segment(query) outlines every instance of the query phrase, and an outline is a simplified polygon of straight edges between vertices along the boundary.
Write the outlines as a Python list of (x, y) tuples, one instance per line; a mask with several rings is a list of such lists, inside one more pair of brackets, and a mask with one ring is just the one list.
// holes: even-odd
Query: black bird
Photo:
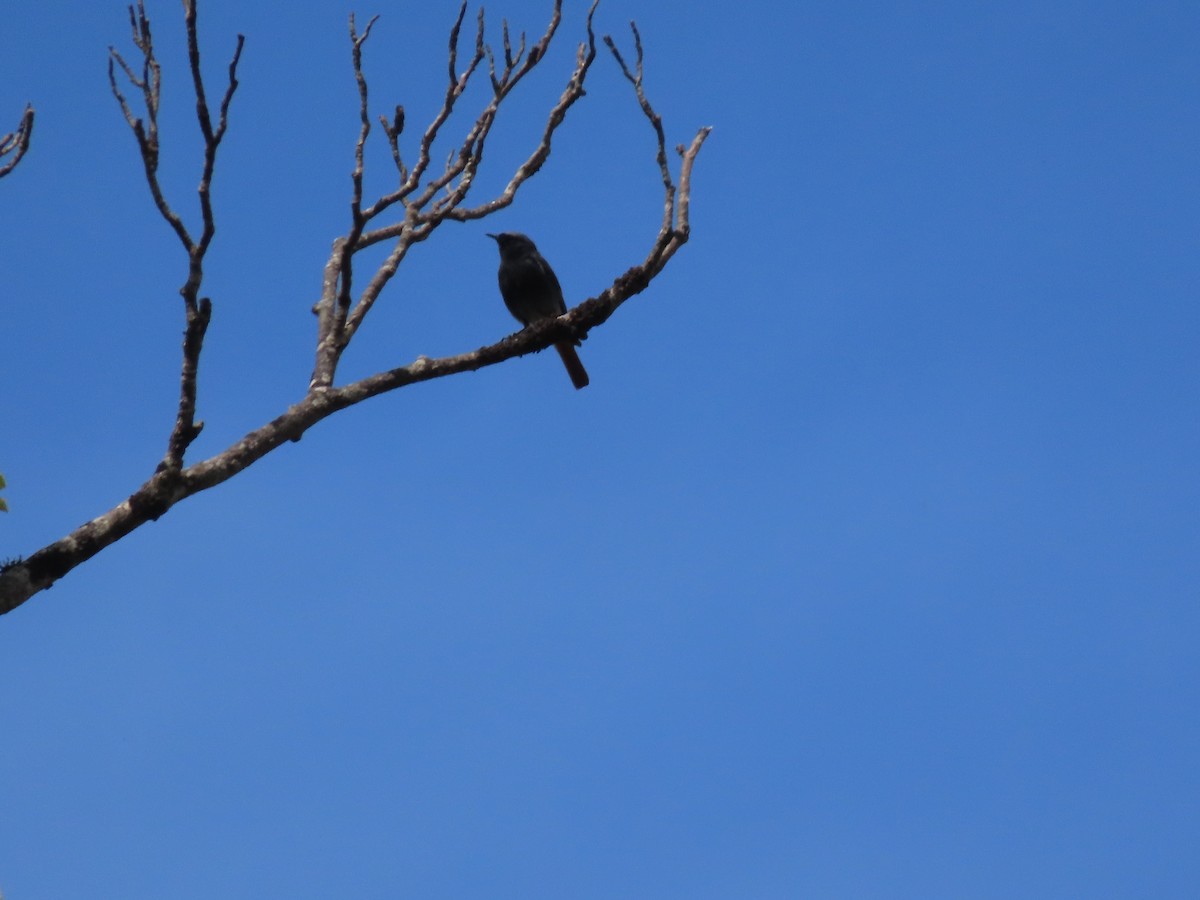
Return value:
[[(512, 315), (525, 327), (544, 319), (558, 317), (567, 311), (561, 288), (551, 267), (538, 251), (532, 240), (522, 233), (506, 232), (486, 235), (497, 241), (501, 259), (498, 274), (499, 287), (505, 304)], [(574, 348), (579, 342), (559, 341), (555, 345), (576, 389), (581, 389), (589, 384), (589, 378)]]

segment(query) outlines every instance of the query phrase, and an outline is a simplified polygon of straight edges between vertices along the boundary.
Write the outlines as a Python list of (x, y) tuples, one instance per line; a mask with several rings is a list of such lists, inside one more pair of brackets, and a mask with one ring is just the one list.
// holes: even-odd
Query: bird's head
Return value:
[(518, 257), (537, 252), (533, 241), (526, 235), (515, 232), (505, 232), (497, 234), (489, 233), (487, 235), (497, 242), (502, 258)]

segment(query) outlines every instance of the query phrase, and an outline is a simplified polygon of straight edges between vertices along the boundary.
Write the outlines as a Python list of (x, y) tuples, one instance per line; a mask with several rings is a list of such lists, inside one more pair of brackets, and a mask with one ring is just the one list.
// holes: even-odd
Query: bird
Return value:
[[(529, 326), (539, 321), (564, 315), (567, 310), (559, 282), (548, 262), (542, 257), (533, 241), (526, 235), (513, 231), (486, 235), (497, 242), (500, 255), (498, 281), (503, 300), (510, 313), (524, 326)], [(575, 388), (581, 389), (589, 384), (589, 378), (575, 349), (579, 341), (562, 340), (554, 345), (564, 364)]]

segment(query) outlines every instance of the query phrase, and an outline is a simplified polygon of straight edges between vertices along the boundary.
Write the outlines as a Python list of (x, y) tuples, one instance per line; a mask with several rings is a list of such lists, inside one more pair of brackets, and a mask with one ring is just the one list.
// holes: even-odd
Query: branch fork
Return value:
[[(202, 171), (197, 190), (201, 217), (200, 238), (195, 238), (165, 196), (158, 178), (159, 151), (158, 117), (161, 101), (161, 67), (154, 53), (152, 29), (142, 0), (128, 9), (132, 42), (141, 55), (140, 69), (135, 69), (116, 48), (109, 47), (108, 76), (111, 90), (137, 142), (147, 183), (157, 210), (177, 236), (188, 257), (187, 277), (179, 291), (185, 306), (185, 325), (180, 381), (180, 396), (176, 417), (160, 469), (181, 469), (185, 452), (204, 426), (195, 420), (199, 360), (212, 310), (211, 300), (199, 298), (205, 258), (216, 230), (211, 197), (211, 188), (217, 153), (227, 128), (229, 108), (238, 85), (236, 74), (245, 40), (240, 34), (228, 70), (228, 83), (218, 107), (215, 126), (211, 114), (202, 75), (195, 0), (184, 0), (188, 60), (196, 101), (196, 113), (204, 143)], [(121, 89), (115, 69), (119, 68), (127, 81), (140, 95), (146, 118), (138, 117)]]

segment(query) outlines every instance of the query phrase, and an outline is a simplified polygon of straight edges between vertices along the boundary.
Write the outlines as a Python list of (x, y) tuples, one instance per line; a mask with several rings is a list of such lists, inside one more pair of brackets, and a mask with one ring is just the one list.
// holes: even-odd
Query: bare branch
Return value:
[(675, 230), (685, 241), (690, 235), (690, 210), (691, 178), (695, 160), (704, 141), (711, 132), (711, 125), (700, 129), (690, 145), (685, 148), (682, 144), (676, 148), (682, 160), (678, 196), (677, 216)]
[[(551, 111), (539, 142), (529, 157), (518, 168), (500, 195), (476, 207), (459, 208), (481, 159), (472, 160), (460, 190), (438, 205), (438, 216), (457, 221), (466, 221), (481, 218), (508, 206), (513, 202), (521, 185), (538, 172), (550, 154), (553, 135), (564, 120), (571, 106), (585, 95), (584, 82), (595, 56), (595, 41), (593, 18), (600, 0), (594, 0), (586, 18), (587, 40), (578, 47), (576, 66), (563, 93)], [(539, 43), (530, 54), (539, 59), (544, 52), (544, 43)], [(364, 235), (364, 241), (373, 238), (372, 234)]]
[[(421, 357), (410, 364), (365, 378), (346, 386), (308, 394), (303, 400), (213, 457), (180, 470), (162, 469), (119, 506), (0, 573), (0, 614), (9, 612), (86, 560), (150, 520), (155, 520), (182, 499), (228, 480), (286, 442), (299, 440), (309, 428), (336, 412), (370, 398), (412, 384), (478, 369), (541, 350), (558, 341), (579, 336), (606, 319), (626, 300), (644, 289), (669, 256), (657, 242), (646, 259), (655, 261), (653, 270), (647, 263), (635, 266), (616, 279), (608, 289), (561, 317), (536, 324), (495, 343), (467, 353), (436, 359)], [(684, 160), (687, 169), (708, 132), (705, 128), (696, 137)], [(676, 232), (668, 240), (680, 245), (684, 241)]]
[(454, 162), (448, 162), (443, 174), (426, 185), (425, 190), (411, 203), (421, 210), (455, 179), (462, 177), (457, 190), (452, 192), (453, 202), (444, 199), (430, 216), (423, 217), (433, 228), (443, 220), (445, 212), (458, 204), (465, 195), (482, 160), (484, 143), (495, 121), (501, 103), (516, 86), (542, 59), (561, 21), (561, 0), (556, 0), (551, 19), (540, 41), (525, 56), (525, 37), (523, 33), (517, 54), (512, 54), (506, 21), (503, 26), (506, 68), (498, 77), (495, 71), (495, 62), (491, 50), (482, 43), (482, 35), (477, 45), (477, 63), (483, 52), (488, 53), (491, 79), (493, 84), (493, 98), (481, 113), (461, 144)]
[[(211, 458), (183, 467), (183, 452), (201, 426), (192, 424), (195, 408), (195, 366), (212, 307), (206, 299), (198, 302), (185, 337), (180, 414), (168, 457), (147, 482), (116, 507), (27, 558), (0, 567), (0, 615), (12, 610), (94, 555), (189, 496), (230, 479), (284, 443), (299, 440), (307, 429), (338, 411), (373, 397), (415, 383), (481, 368), (543, 349), (557, 342), (579, 339), (609, 318), (625, 301), (644, 290), (688, 239), (691, 181), (694, 163), (711, 129), (702, 127), (687, 146), (677, 147), (682, 160), (677, 188), (667, 161), (663, 125), (643, 91), (641, 35), (633, 28), (637, 59), (631, 71), (612, 41), (606, 40), (654, 131), (665, 193), (663, 222), (643, 261), (626, 270), (601, 292), (557, 318), (541, 321), (491, 345), (440, 359), (417, 358), (414, 362), (338, 387), (332, 383), (338, 357), (411, 246), (425, 240), (442, 221), (475, 219), (511, 203), (518, 187), (538, 170), (549, 154), (551, 137), (573, 103), (583, 95), (583, 82), (595, 53), (592, 19), (596, 3), (588, 13), (588, 41), (579, 48), (576, 66), (566, 89), (552, 110), (538, 145), (498, 198), (470, 209), (459, 206), (482, 157), (482, 147), (502, 99), (542, 56), (557, 24), (559, 5), (556, 1), (554, 18), (544, 37), (521, 60), (524, 43), (514, 53), (506, 40), (505, 71), (494, 76), (497, 89), (443, 174), (423, 185), (415, 197), (435, 135), (483, 55), (482, 20), (474, 60), (466, 74), (453, 79), (442, 109), (421, 141), (420, 160), (404, 181), (407, 192), (389, 195), (364, 209), (361, 204), (361, 165), (368, 122), (365, 79), (360, 82), (360, 132), (356, 150), (356, 217), (350, 233), (336, 240), (324, 273), (321, 299), (315, 308), (319, 318), (318, 362), (309, 391), (299, 402)], [(340, 331), (331, 320), (346, 274), (342, 262), (367, 246), (389, 238), (397, 240), (386, 261), (376, 271)], [(389, 205), (402, 201), (405, 209), (404, 221), (368, 232), (361, 226)], [(403, 125), (403, 110), (398, 106), (394, 119), (383, 124), (399, 170), (398, 138)], [(116, 95), (143, 148), (155, 133), (133, 118), (110, 73)], [(224, 131), (225, 110), (235, 85), (236, 54), (219, 126), (201, 130), (215, 142)], [(155, 79), (151, 68), (133, 74), (114, 53), (130, 81), (145, 92)], [(359, 50), (371, 27), (360, 36), (353, 33), (356, 78), (362, 75)], [(143, 41), (149, 48), (148, 23)], [(184, 8), (194, 12), (194, 0)]]
[(334, 328), (336, 302), (343, 256), (347, 253), (345, 238), (340, 237), (334, 240), (330, 257), (324, 268), (321, 295), (312, 310), (317, 317), (317, 343), (314, 367), (308, 389), (310, 393), (328, 388), (331, 384), (341, 349), (341, 333)]
[[(426, 239), (467, 194), (482, 158), (484, 142), (496, 118), (500, 103), (543, 56), (561, 21), (561, 0), (556, 0), (551, 19), (539, 42), (526, 55), (524, 34), (514, 56), (505, 26), (507, 68), (493, 79), (500, 85), (456, 152), (450, 154), (443, 173), (427, 183), (414, 198), (431, 161), (432, 145), (488, 50), (484, 41), (485, 22), (482, 8), (478, 16), (474, 53), (464, 71), (458, 75), (457, 66), (461, 29), (467, 8), (464, 1), (451, 29), (448, 44), (448, 82), (442, 106), (420, 140), (417, 162), (397, 190), (384, 196), (362, 211), (362, 225), (400, 201), (404, 203), (406, 214), (401, 222), (365, 233), (356, 217), (352, 231), (339, 246), (344, 260), (378, 241), (396, 239), (398, 244), (379, 267), (347, 317), (342, 318), (351, 287), (346, 274), (349, 263), (343, 262), (339, 286), (337, 311), (322, 324), (319, 317), (318, 359), (309, 388), (325, 390), (332, 382), (338, 359), (393, 275), (411, 244)], [(586, 66), (571, 79), (576, 90), (569, 103), (582, 96), (582, 79)], [(389, 132), (388, 138), (397, 167), (403, 172), (396, 138)], [(356, 77), (361, 77), (361, 59), (356, 55)], [(439, 198), (431, 212), (423, 212), (435, 197)], [(594, 40), (589, 39), (590, 51), (588, 63), (594, 55)], [(590, 39), (592, 12), (587, 19)], [(565, 106), (553, 126), (561, 121)], [(328, 335), (321, 328), (332, 329)]]
[(388, 141), (394, 163), (398, 171), (401, 183), (406, 182), (408, 175), (407, 168), (403, 162), (399, 146), (399, 138), (402, 134), (405, 122), (405, 115), (404, 106), (397, 104), (391, 121), (384, 116), (380, 115), (380, 121)]
[(219, 105), (217, 126), (213, 126), (202, 75), (197, 26), (197, 5), (195, 0), (184, 0), (189, 63), (196, 100), (197, 117), (204, 140), (204, 158), (198, 190), (203, 226), (200, 241), (188, 248), (189, 275), (180, 292), (185, 302), (186, 326), (183, 345), (180, 397), (176, 420), (161, 467), (176, 469), (182, 465), (185, 452), (203, 428), (203, 423), (195, 420), (199, 360), (212, 309), (211, 300), (198, 297), (202, 283), (204, 259), (216, 231), (211, 195), (211, 187), (218, 149), (227, 129), (229, 108), (238, 85), (237, 69), (244, 45), (244, 35), (238, 34), (235, 49), (228, 67), (228, 83)]
[[(355, 166), (352, 171), (351, 226), (348, 236), (335, 240), (332, 257), (327, 265), (322, 296), (315, 308), (318, 318), (318, 335), (316, 360), (309, 386), (310, 391), (323, 390), (331, 384), (340, 355), (346, 346), (345, 323), (351, 302), (354, 248), (365, 225), (372, 213), (362, 211), (365, 145), (370, 132), (368, 84), (362, 68), (362, 48), (379, 16), (373, 17), (360, 35), (357, 29), (355, 15), (349, 15), (349, 34), (351, 42), (352, 64), (359, 96), (359, 110), (360, 126), (354, 153)], [(399, 166), (398, 127), (394, 138), (388, 133), (395, 160)]]
[(168, 441), (168, 450), (159, 467), (177, 469), (182, 465), (185, 452), (202, 430), (204, 423), (195, 419), (199, 360), (205, 334), (211, 318), (211, 301), (207, 298), (201, 298), (195, 310), (187, 308), (180, 379), (180, 396), (175, 423)]
[[(142, 55), (141, 75), (137, 74), (115, 48), (109, 47), (108, 75), (111, 89), (136, 139), (143, 162), (145, 175), (156, 207), (190, 255), (193, 241), (183, 221), (166, 200), (157, 177), (159, 156), (158, 115), (161, 96), (161, 69), (154, 53), (150, 21), (146, 15), (143, 0), (138, 0), (137, 7), (129, 6), (131, 40)], [(146, 121), (135, 115), (117, 83), (114, 62), (119, 65), (131, 85), (140, 91), (146, 112)]]
[(635, 42), (636, 60), (635, 71), (631, 72), (611, 36), (605, 35), (604, 40), (620, 67), (624, 75), (634, 87), (639, 104), (655, 131), (657, 142), (657, 160), (666, 194), (662, 230), (665, 234), (673, 225), (675, 190), (670, 173), (665, 146), (665, 136), (661, 118), (654, 110), (646, 97), (643, 86), (643, 67), (644, 55), (640, 35), (635, 22), (631, 21), (630, 26)]
[[(129, 8), (131, 40), (142, 56), (140, 72), (134, 69), (117, 50), (111, 47), (108, 68), (110, 87), (137, 142), (147, 181), (156, 208), (178, 237), (188, 256), (188, 272), (180, 293), (185, 305), (186, 328), (184, 333), (180, 396), (176, 417), (160, 469), (179, 470), (185, 453), (204, 425), (195, 421), (196, 383), (203, 341), (211, 316), (211, 301), (200, 298), (204, 259), (216, 230), (211, 198), (211, 187), (218, 148), (226, 132), (229, 108), (238, 84), (236, 74), (245, 39), (240, 34), (228, 71), (228, 85), (219, 104), (217, 123), (214, 128), (202, 75), (197, 24), (197, 2), (184, 0), (189, 67), (196, 99), (196, 113), (204, 143), (204, 155), (198, 193), (202, 224), (199, 240), (194, 239), (181, 217), (166, 200), (157, 175), (160, 151), (158, 121), (161, 98), (161, 67), (155, 55), (150, 21), (145, 12), (144, 0)], [(141, 93), (146, 119), (137, 116), (120, 88), (115, 71), (118, 65), (129, 83)]]
[(28, 150), (32, 133), (35, 115), (33, 105), (27, 105), (16, 130), (0, 137), (0, 178), (8, 175), (17, 165)]
[(461, 27), (467, 6), (464, 0), (455, 23), (450, 32), (448, 55), (449, 60), (447, 88), (441, 108), (421, 138), (418, 151), (418, 160), (397, 191), (380, 198), (372, 207), (369, 214), (371, 218), (410, 195), (418, 186), (430, 162), (432, 146), (444, 124), (449, 118), (457, 101), (466, 89), (472, 76), (485, 54), (484, 34), (485, 24), (483, 8), (478, 13), (475, 48), (471, 59), (461, 76), (457, 72), (458, 46)]
[(194, 306), (202, 272), (198, 264), (215, 234), (215, 226), (211, 203), (211, 184), (217, 151), (227, 127), (227, 113), (238, 84), (236, 74), (244, 44), (244, 35), (238, 35), (236, 47), (228, 70), (229, 82), (218, 110), (218, 124), (214, 130), (202, 76), (196, 19), (197, 9), (196, 0), (184, 0), (189, 63), (196, 100), (197, 117), (205, 143), (203, 170), (198, 190), (203, 221), (202, 237), (190, 254), (196, 262), (189, 277), (189, 284), (184, 290), (185, 301)]
[[(353, 193), (351, 202), (352, 230), (347, 245), (352, 246), (361, 232), (366, 219), (362, 211), (362, 201), (364, 170), (364, 148), (371, 129), (368, 104), (368, 85), (362, 69), (362, 46), (367, 41), (378, 16), (372, 17), (361, 35), (356, 30), (355, 18), (352, 12), (349, 19), (350, 36), (352, 45), (352, 61), (360, 103), (360, 130), (355, 146), (355, 166), (352, 173)], [(343, 317), (350, 304), (351, 276), (351, 253), (342, 253), (341, 276), (338, 300), (339, 316)]]
[(361, 35), (356, 31), (355, 16), (351, 13), (349, 19), (349, 27), (352, 46), (352, 61), (360, 103), (360, 131), (355, 147), (355, 167), (352, 174), (353, 187), (352, 212), (355, 225), (361, 229), (363, 218), (361, 210), (362, 198), (362, 186), (364, 174), (364, 148), (371, 129), (368, 105), (368, 86), (362, 70), (362, 46), (368, 40), (371, 31), (379, 16), (372, 17)]
[[(461, 4), (455, 21), (450, 31), (448, 53), (448, 82), (453, 86), (458, 80), (457, 64), (458, 44), (461, 27), (465, 17), (467, 6), (466, 0)], [(479, 13), (480, 31), (482, 31), (483, 11), (482, 6)]]

